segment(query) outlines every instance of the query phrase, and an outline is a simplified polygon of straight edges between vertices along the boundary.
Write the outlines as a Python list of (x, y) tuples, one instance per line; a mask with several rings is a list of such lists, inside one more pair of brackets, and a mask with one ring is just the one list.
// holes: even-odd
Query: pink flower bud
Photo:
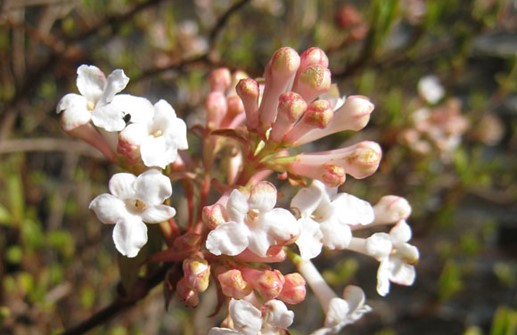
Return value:
[(178, 281), (176, 288), (176, 294), (179, 300), (185, 303), (186, 306), (191, 307), (196, 307), (199, 303), (199, 294), (193, 289), (190, 286), (187, 279), (184, 277)]
[(374, 209), (375, 217), (373, 224), (393, 224), (403, 220), (407, 219), (411, 213), (411, 207), (407, 200), (401, 197), (393, 195), (388, 195), (382, 197), (377, 204), (374, 205)]
[(300, 72), (295, 81), (292, 90), (298, 93), (308, 102), (312, 101), (320, 95), (324, 93), (328, 92), (331, 86), (331, 73), (328, 68), (318, 64), (310, 66), (306, 68), (301, 72)]
[(294, 143), (298, 139), (314, 129), (322, 129), (326, 127), (331, 121), (333, 114), (330, 104), (327, 100), (316, 100), (309, 105), (301, 120), (293, 126), (292, 130), (284, 136), (283, 141), (287, 143)]
[(287, 92), (280, 95), (279, 99), (278, 112), (277, 118), (272, 128), (269, 139), (274, 142), (278, 143), (286, 133), (290, 131), (293, 126), (303, 114), (307, 108), (307, 104), (300, 95), (294, 92)]
[(228, 221), (226, 213), (225, 206), (221, 204), (217, 203), (216, 204), (204, 207), (202, 211), (203, 222), (207, 225), (210, 230), (214, 229), (218, 226)]
[(229, 69), (225, 68), (219, 68), (214, 70), (210, 73), (210, 75), (209, 79), (210, 83), (211, 91), (215, 91), (223, 93), (230, 87), (231, 83), (231, 74)]
[(288, 47), (284, 47), (276, 51), (267, 65), (264, 76), (265, 78), (265, 85), (260, 106), (258, 112), (262, 129), (265, 130), (269, 129), (273, 124), (276, 119), (279, 100), (279, 96), (287, 90), (291, 86), (297, 71), (300, 64), (300, 57), (294, 49)]
[(248, 268), (242, 270), (243, 277), (264, 300), (269, 300), (274, 299), (279, 296), (279, 295), (282, 290), (285, 280), (285, 279), (281, 272), (277, 270), (262, 270), (264, 271)]
[(318, 64), (324, 67), (324, 68), (328, 68), (329, 60), (325, 53), (322, 49), (315, 47), (311, 47), (303, 52), (300, 56), (300, 71), (312, 65)]
[(234, 95), (232, 96), (227, 97), (227, 110), (226, 114), (221, 122), (221, 128), (229, 128), (231, 123), (236, 117), (237, 116), (244, 112), (244, 106), (241, 99), (237, 96)]
[(221, 286), (222, 291), (224, 295), (236, 299), (242, 299), (247, 296), (252, 292), (252, 288), (244, 279), (240, 270), (236, 269), (232, 269), (222, 273), (217, 276), (217, 278)]
[(202, 256), (201, 254), (191, 256), (183, 261), (183, 269), (184, 277), (187, 281), (190, 287), (197, 292), (204, 292), (207, 288), (209, 283), (210, 271), (210, 266), (206, 260)]
[(222, 120), (227, 112), (227, 105), (226, 98), (223, 93), (216, 91), (209, 93), (205, 104), (207, 115), (207, 129), (215, 129), (219, 128)]
[(284, 276), (285, 282), (282, 290), (278, 298), (283, 301), (289, 304), (297, 304), (305, 300), (306, 292), (306, 283), (304, 278), (298, 273), (291, 273)]
[(259, 87), (258, 83), (254, 80), (250, 78), (246, 78), (241, 80), (240, 80), (236, 87), (236, 91), (238, 95), (241, 99), (243, 103), (244, 109), (246, 116), (247, 126), (250, 130), (257, 129), (259, 124), (258, 103), (259, 91)]

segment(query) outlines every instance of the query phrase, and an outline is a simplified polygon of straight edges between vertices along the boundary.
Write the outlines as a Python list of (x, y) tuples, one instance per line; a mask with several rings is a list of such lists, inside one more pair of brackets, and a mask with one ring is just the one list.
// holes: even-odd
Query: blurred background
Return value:
[[(116, 171), (100, 154), (83, 143), (64, 134), (54, 107), (64, 94), (75, 91), (76, 68), (82, 64), (94, 64), (107, 73), (121, 67), (131, 79), (126, 92), (147, 97), (154, 102), (163, 97), (173, 105), (178, 115), (191, 122), (203, 109), (209, 71), (219, 67), (246, 71), (251, 77), (260, 77), (269, 58), (280, 46), (289, 46), (300, 52), (314, 45), (323, 49), (330, 58), (330, 69), (342, 95), (367, 95), (376, 106), (369, 125), (361, 133), (335, 135), (324, 144), (338, 146), (366, 139), (379, 142), (385, 151), (379, 172), (362, 181), (347, 180), (341, 189), (375, 203), (383, 193), (407, 197), (414, 209), (409, 221), (414, 233), (413, 242), (422, 252), (414, 287), (392, 286), (391, 293), (383, 299), (375, 291), (377, 261), (345, 253), (326, 253), (318, 265), (338, 293), (348, 282), (362, 286), (373, 311), (356, 324), (344, 329), (343, 334), (407, 335), (416, 334), (517, 335), (517, 1), (505, 0), (382, 0), (360, 1), (274, 0), (197, 0), (193, 1), (135, 0), (2, 0), (0, 6), (0, 334), (56, 334), (89, 318), (116, 298), (119, 279), (117, 257), (111, 237), (112, 226), (102, 225), (87, 208), (92, 198), (106, 191), (108, 178)], [(204, 334), (217, 320), (203, 303), (196, 309), (187, 309), (173, 299), (167, 312), (159, 285), (142, 301), (98, 326), (91, 334)], [(323, 314), (314, 302), (298, 306), (292, 334), (306, 334), (322, 323)], [(201, 300), (215, 299), (207, 293)]]

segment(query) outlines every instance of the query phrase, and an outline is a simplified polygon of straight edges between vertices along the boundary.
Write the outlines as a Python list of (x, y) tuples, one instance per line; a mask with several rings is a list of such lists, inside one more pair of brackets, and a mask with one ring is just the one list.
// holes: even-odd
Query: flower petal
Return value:
[(143, 200), (149, 206), (154, 206), (162, 204), (165, 199), (169, 198), (172, 194), (172, 186), (169, 178), (156, 169), (149, 169), (137, 177), (135, 181), (134, 186), (137, 198)]
[(168, 150), (165, 138), (162, 136), (158, 137), (149, 137), (145, 139), (142, 143), (140, 147), (141, 156), (142, 160), (146, 166), (151, 167), (159, 167), (163, 169), (169, 164), (176, 160), (177, 155), (177, 151)]
[(118, 198), (123, 200), (135, 197), (135, 193), (133, 185), (136, 179), (135, 175), (128, 173), (117, 173), (110, 178), (109, 185), (109, 189), (111, 194)]
[(249, 209), (248, 201), (248, 197), (238, 190), (236, 189), (231, 192), (226, 207), (228, 215), (228, 218), (232, 221), (240, 222), (244, 222), (244, 219)]
[(299, 236), (301, 232), (301, 228), (297, 221), (291, 212), (285, 209), (281, 208), (275, 208), (263, 214), (261, 219), (262, 223), (261, 227), (266, 229), (268, 234), (272, 237), (278, 242), (283, 241), (281, 242), (292, 240), (298, 236)]
[(329, 327), (333, 329), (337, 332), (348, 322), (347, 315), (350, 311), (349, 306), (346, 300), (336, 297), (330, 300), (326, 314), (326, 317), (324, 323), (324, 327)]
[(148, 239), (147, 234), (147, 226), (141, 221), (139, 217), (134, 216), (129, 218), (125, 218), (116, 224), (113, 231), (113, 240), (118, 251), (123, 255), (131, 258), (136, 257), (141, 248), (146, 244)]
[(118, 198), (110, 194), (106, 193), (99, 195), (94, 199), (90, 202), (89, 209), (93, 210), (100, 221), (105, 224), (114, 224), (120, 220), (128, 214), (124, 202)]
[(332, 202), (332, 206), (338, 210), (340, 214), (338, 218), (341, 223), (353, 225), (358, 224), (364, 225), (369, 224), (374, 220), (374, 212), (372, 206), (367, 202), (352, 195), (344, 193), (341, 193), (336, 196)]
[(265, 181), (261, 181), (252, 188), (248, 202), (250, 208), (265, 212), (271, 210), (275, 206), (277, 199), (277, 191), (275, 187), (272, 183)]
[(57, 113), (63, 112), (61, 116), (61, 125), (65, 131), (70, 131), (82, 125), (89, 123), (91, 119), (91, 112), (87, 108), (87, 102), (86, 98), (80, 95), (71, 93), (64, 96), (59, 102), (56, 109)]
[(124, 113), (118, 106), (110, 104), (104, 105), (98, 105), (93, 111), (91, 116), (93, 122), (95, 126), (102, 128), (109, 132), (114, 132), (123, 130), (127, 123), (124, 120)]
[(274, 239), (265, 231), (261, 229), (255, 229), (252, 231), (250, 231), (250, 235), (248, 238), (249, 243), (248, 248), (254, 253), (262, 257), (267, 257), (267, 252), (271, 246), (275, 244)]
[(176, 215), (176, 210), (172, 207), (164, 205), (158, 205), (156, 206), (152, 206), (147, 208), (141, 215), (143, 221), (147, 223), (158, 223), (163, 222), (171, 218)]
[(256, 335), (260, 330), (262, 326), (262, 316), (260, 310), (258, 309), (249, 302), (244, 300), (239, 300), (231, 299), (229, 306), (229, 312), (234, 324), (234, 328), (244, 335)]
[(349, 226), (341, 224), (337, 222), (328, 220), (320, 224), (320, 229), (323, 235), (323, 243), (328, 249), (333, 250), (342, 250), (348, 247), (350, 243), (352, 236), (351, 230)]
[(245, 223), (229, 222), (218, 226), (208, 234), (206, 242), (206, 247), (213, 255), (221, 255), (221, 254), (233, 256), (238, 255), (248, 247), (249, 231)]
[(315, 221), (309, 218), (302, 218), (298, 221), (301, 227), (301, 233), (296, 242), (300, 251), (300, 255), (302, 259), (306, 260), (314, 258), (320, 254), (322, 249), (323, 243), (322, 244), (323, 235), (320, 229), (320, 225)]
[(324, 189), (322, 183), (316, 180), (314, 180), (310, 187), (304, 188), (299, 191), (293, 198), (290, 206), (303, 217), (310, 217), (318, 207), (321, 201), (324, 194)]
[(212, 327), (208, 333), (208, 335), (240, 335), (241, 333), (241, 332), (226, 328)]
[(129, 78), (125, 75), (124, 71), (120, 69), (116, 69), (109, 74), (107, 78), (107, 82), (105, 86), (103, 94), (101, 98), (102, 103), (108, 103), (112, 101), (115, 94), (120, 92), (126, 87), (128, 82), (129, 82)]
[(391, 237), (394, 242), (406, 242), (410, 240), (412, 236), (412, 232), (411, 228), (407, 223), (405, 220), (401, 220), (391, 229), (389, 233)]
[(274, 330), (281, 329), (286, 329), (293, 323), (294, 317), (294, 312), (287, 309), (286, 305), (280, 300), (273, 299), (265, 303), (263, 307), (266, 307), (266, 314), (264, 318), (264, 323), (265, 323)]
[(142, 123), (146, 124), (150, 123), (154, 116), (154, 108), (152, 104), (148, 99), (127, 94), (120, 94), (115, 96), (114, 96), (112, 100), (108, 105), (117, 110), (121, 111), (123, 117), (129, 114), (130, 115), (129, 122), (134, 123)]
[(107, 82), (104, 73), (100, 69), (95, 66), (91, 65), (81, 65), (77, 70), (78, 78), (77, 76), (76, 84), (80, 93), (89, 101), (95, 103), (100, 99), (102, 95)]
[(389, 266), (390, 276), (390, 281), (400, 285), (404, 285), (408, 286), (413, 284), (416, 277), (416, 272), (414, 266), (408, 264), (397, 258), (390, 258)]
[(384, 258), (388, 257), (391, 252), (393, 245), (391, 239), (389, 235), (385, 233), (374, 233), (373, 235), (366, 239), (366, 246), (367, 254), (379, 260), (383, 260)]

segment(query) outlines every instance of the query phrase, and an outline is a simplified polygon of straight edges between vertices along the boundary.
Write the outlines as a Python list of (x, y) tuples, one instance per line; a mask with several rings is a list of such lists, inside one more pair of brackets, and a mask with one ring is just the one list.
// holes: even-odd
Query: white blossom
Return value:
[(300, 236), (296, 242), (300, 250), (301, 257), (304, 259), (311, 259), (317, 256), (321, 251), (323, 245), (332, 250), (336, 249), (341, 250), (346, 248), (352, 237), (350, 225), (363, 225), (371, 223), (374, 218), (372, 206), (367, 202), (349, 194), (337, 192), (337, 188), (328, 188), (320, 181), (314, 180), (310, 187), (302, 189), (296, 194), (291, 203), (291, 207), (299, 213), (300, 217), (299, 221), (302, 229)]
[(217, 255), (223, 254), (233, 256), (240, 254), (247, 248), (261, 257), (266, 257), (268, 250), (271, 246), (281, 244), (295, 239), (300, 233), (300, 228), (295, 218), (288, 210), (280, 208), (274, 208), (277, 198), (277, 190), (271, 183), (263, 181), (253, 187), (249, 195), (245, 194), (238, 190), (233, 190), (230, 195), (226, 206), (228, 221), (218, 226), (207, 235), (206, 247), (212, 254)]
[(160, 100), (154, 106), (154, 112), (152, 117), (143, 122), (130, 123), (120, 134), (120, 139), (119, 146), (125, 146), (129, 145), (139, 149), (142, 161), (147, 167), (159, 167), (164, 168), (169, 164), (175, 161), (178, 155), (178, 150), (183, 150), (188, 149), (186, 124), (183, 120), (177, 117), (175, 112), (171, 105), (164, 100)]
[(163, 204), (164, 200), (170, 197), (172, 193), (172, 188), (169, 178), (162, 174), (157, 169), (149, 169), (137, 177), (128, 173), (120, 173), (113, 175), (109, 182), (110, 194), (106, 193), (97, 196), (90, 204), (89, 208), (93, 210), (101, 222), (107, 224), (115, 224), (113, 232), (113, 240), (118, 251), (128, 257), (135, 257), (143, 246), (147, 243), (147, 228), (145, 223), (159, 223), (172, 218), (175, 214), (175, 209)]

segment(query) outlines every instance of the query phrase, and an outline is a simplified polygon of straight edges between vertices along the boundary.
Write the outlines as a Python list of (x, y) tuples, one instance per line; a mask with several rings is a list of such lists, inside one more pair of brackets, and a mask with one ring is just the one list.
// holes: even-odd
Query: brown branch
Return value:
[(25, 139), (7, 140), (0, 143), (0, 155), (5, 154), (9, 154), (21, 152), (40, 151), (54, 151), (70, 153), (75, 153), (97, 158), (102, 158), (103, 156), (97, 151), (85, 143), (76, 140), (56, 138), (29, 138)]

